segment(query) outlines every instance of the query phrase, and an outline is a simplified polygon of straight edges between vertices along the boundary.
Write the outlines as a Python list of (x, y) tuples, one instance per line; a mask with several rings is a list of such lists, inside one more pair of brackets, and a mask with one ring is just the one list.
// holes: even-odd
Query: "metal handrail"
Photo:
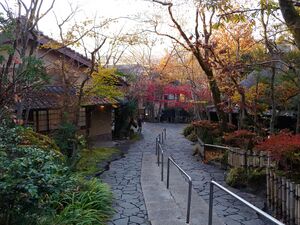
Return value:
[(161, 134), (159, 134), (156, 138), (156, 151), (155, 153), (157, 156), (158, 152), (158, 144), (161, 143)]
[(204, 144), (204, 146), (210, 147), (217, 148), (225, 150), (228, 150), (229, 148), (224, 146), (209, 144)]
[(186, 223), (189, 223), (190, 219), (190, 211), (191, 203), (192, 185), (192, 180), (190, 176), (176, 163), (172, 157), (168, 157), (167, 172), (167, 189), (169, 189), (170, 170), (170, 162), (172, 162), (172, 163), (188, 180), (189, 187), (188, 188), (188, 195), (187, 210)]
[(278, 225), (283, 225), (285, 224), (265, 212), (255, 206), (237, 195), (232, 192), (223, 186), (216, 182), (212, 180), (210, 183), (210, 189), (209, 208), (209, 216), (208, 225), (212, 225), (212, 219), (213, 201), (213, 191), (214, 185), (235, 198), (250, 208), (258, 213), (272, 222)]
[[(159, 168), (160, 164), (161, 164), (161, 180), (162, 182), (164, 178), (164, 170), (163, 172), (164, 164), (164, 152), (162, 147), (160, 143), (158, 143), (158, 148), (157, 163)], [(160, 162), (160, 154), (161, 156), (161, 163)]]

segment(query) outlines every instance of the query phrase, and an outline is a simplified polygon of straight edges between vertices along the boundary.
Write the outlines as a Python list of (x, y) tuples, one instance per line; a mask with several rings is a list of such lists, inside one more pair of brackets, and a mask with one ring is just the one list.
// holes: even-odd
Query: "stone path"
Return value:
[[(193, 183), (193, 187), (202, 198), (208, 202), (209, 196), (209, 181), (212, 179), (223, 185), (253, 204), (262, 209), (264, 206), (264, 200), (252, 194), (242, 192), (236, 189), (227, 186), (224, 180), (225, 177), (224, 170), (212, 165), (208, 165), (198, 161), (192, 155), (193, 152), (191, 142), (184, 138), (181, 134), (185, 125), (181, 124), (164, 124), (168, 132), (165, 148), (173, 157), (178, 164), (192, 177)], [(258, 215), (229, 195), (215, 188), (214, 208), (218, 216), (228, 225), (257, 225), (268, 224), (266, 221), (262, 221)]]
[[(190, 142), (184, 138), (181, 134), (184, 125), (180, 124), (152, 124), (146, 123), (143, 128), (143, 139), (131, 145), (125, 157), (117, 161), (112, 162), (109, 170), (102, 174), (101, 179), (105, 182), (111, 185), (115, 197), (114, 206), (116, 213), (112, 220), (107, 224), (112, 225), (123, 225), (150, 224), (141, 187), (141, 171), (143, 154), (153, 154), (155, 150), (155, 145), (154, 141), (156, 136), (163, 128), (167, 128), (167, 141), (165, 147), (169, 154), (172, 154), (175, 160), (193, 179), (193, 187), (198, 194), (208, 203), (209, 186), (209, 182), (212, 178), (222, 184), (224, 184), (224, 171), (218, 168), (198, 162), (192, 155), (192, 146)], [(257, 215), (228, 195), (220, 191), (215, 191), (216, 198), (214, 202), (214, 208), (218, 216), (228, 225), (260, 225), (265, 224)], [(255, 196), (250, 194), (244, 193), (231, 188), (234, 192), (261, 208), (263, 207), (263, 201)]]

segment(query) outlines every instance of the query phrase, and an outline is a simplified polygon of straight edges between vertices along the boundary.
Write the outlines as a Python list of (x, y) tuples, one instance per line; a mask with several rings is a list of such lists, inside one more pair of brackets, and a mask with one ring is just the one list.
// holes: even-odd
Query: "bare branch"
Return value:
[(199, 23), (199, 12), (197, 7), (196, 12), (196, 17), (195, 28), (196, 42), (200, 41), (199, 40), (199, 36), (200, 37), (198, 29)]

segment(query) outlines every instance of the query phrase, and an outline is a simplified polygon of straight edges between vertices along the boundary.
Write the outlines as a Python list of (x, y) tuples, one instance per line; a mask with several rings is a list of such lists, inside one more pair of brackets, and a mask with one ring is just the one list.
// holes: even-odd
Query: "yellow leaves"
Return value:
[(105, 68), (99, 67), (97, 72), (92, 73), (92, 89), (90, 94), (94, 94), (97, 95), (111, 99), (118, 97), (122, 97), (123, 95), (122, 90), (116, 85), (118, 85), (120, 81), (119, 81), (117, 72), (115, 68)]
[(64, 46), (63, 44), (56, 41), (48, 41), (48, 42), (39, 47), (39, 48), (44, 49), (52, 49), (56, 50), (54, 49), (59, 49), (63, 47)]
[(284, 106), (288, 104), (292, 97), (296, 96), (299, 92), (299, 88), (296, 87), (294, 83), (286, 81), (283, 81), (282, 83), (275, 88), (275, 93), (279, 95), (276, 96), (280, 104), (284, 105)]
[(229, 61), (239, 60), (240, 55), (244, 54), (250, 51), (256, 45), (256, 41), (254, 39), (252, 34), (253, 32), (253, 21), (247, 21), (243, 22), (239, 21), (241, 22), (235, 23), (231, 22), (224, 24), (217, 30), (215, 32), (213, 39), (217, 44), (217, 49), (225, 60), (231, 60)]

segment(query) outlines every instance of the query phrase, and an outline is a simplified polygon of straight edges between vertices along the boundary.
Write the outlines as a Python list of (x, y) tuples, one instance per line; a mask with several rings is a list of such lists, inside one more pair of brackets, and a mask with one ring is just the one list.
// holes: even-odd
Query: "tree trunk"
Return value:
[(205, 105), (205, 107), (207, 118), (210, 122), (211, 120), (211, 118), (209, 110)]
[(275, 92), (274, 88), (275, 78), (276, 70), (274, 65), (272, 68), (271, 85), (271, 104), (272, 108), (271, 112), (270, 129), (270, 133), (273, 134), (275, 130), (274, 131), (275, 127), (276, 113), (275, 93), (273, 92)]
[(241, 102), (240, 117), (240, 125), (239, 129), (243, 129), (245, 128), (244, 123), (246, 115), (245, 111), (246, 109), (245, 110), (246, 104), (246, 97), (244, 93), (242, 92), (240, 92), (241, 98)]
[(228, 107), (229, 109), (228, 120), (230, 124), (233, 124), (233, 113), (232, 106), (232, 102), (230, 98), (228, 98)]
[(221, 94), (220, 90), (218, 86), (212, 70), (207, 63), (204, 62), (204, 61), (199, 54), (194, 52), (193, 54), (194, 54), (199, 64), (204, 71), (208, 79), (210, 88), (212, 94), (214, 105), (215, 105), (219, 121), (220, 121), (221, 127), (222, 132), (227, 131), (227, 117), (225, 113), (221, 108)]
[(201, 119), (202, 119), (201, 116), (199, 104), (197, 103), (199, 99), (197, 95), (194, 93), (194, 89), (193, 88), (192, 94), (192, 98), (196, 103), (195, 102), (193, 107), (194, 115), (194, 119), (198, 120)]
[(296, 133), (299, 134), (300, 132), (300, 99), (298, 99), (297, 115), (296, 129)]
[(298, 49), (300, 49), (300, 16), (296, 9), (291, 0), (279, 0), (279, 3), (282, 14), (285, 21), (288, 27), (291, 31), (295, 40), (296, 46), (297, 44)]

